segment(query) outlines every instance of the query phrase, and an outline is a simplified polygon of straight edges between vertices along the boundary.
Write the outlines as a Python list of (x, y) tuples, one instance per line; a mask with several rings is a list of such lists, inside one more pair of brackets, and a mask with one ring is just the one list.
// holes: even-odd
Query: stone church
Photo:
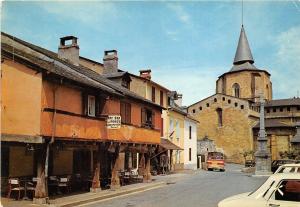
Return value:
[(213, 140), (218, 148), (222, 148), (228, 162), (243, 163), (244, 160), (243, 153), (256, 150), (256, 141), (259, 128), (259, 97), (262, 95), (266, 101), (265, 106), (266, 129), (268, 140), (268, 145), (273, 159), (279, 159), (282, 152), (289, 152), (294, 148), (299, 147), (300, 141), (300, 132), (299, 127), (297, 132), (297, 126), (300, 127), (300, 97), (294, 98), (275, 100), (272, 99), (272, 83), (270, 78), (271, 74), (265, 69), (258, 68), (254, 65), (254, 61), (247, 38), (244, 27), (242, 25), (238, 44), (232, 68), (217, 78), (216, 85), (216, 92), (215, 94), (193, 104), (188, 107), (188, 113), (197, 120), (199, 121), (198, 127), (198, 140), (207, 136)]

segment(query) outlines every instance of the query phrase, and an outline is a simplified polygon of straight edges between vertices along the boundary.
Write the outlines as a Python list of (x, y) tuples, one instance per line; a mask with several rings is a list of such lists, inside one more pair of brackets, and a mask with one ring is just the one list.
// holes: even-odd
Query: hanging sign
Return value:
[(119, 115), (109, 115), (107, 119), (107, 128), (110, 129), (119, 129), (121, 126), (121, 116)]

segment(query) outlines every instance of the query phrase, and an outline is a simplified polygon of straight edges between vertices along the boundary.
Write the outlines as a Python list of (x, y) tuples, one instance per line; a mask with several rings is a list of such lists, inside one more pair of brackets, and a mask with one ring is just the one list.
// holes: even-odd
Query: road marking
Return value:
[(94, 204), (110, 200), (117, 198), (124, 197), (140, 193), (151, 190), (165, 186), (166, 185), (160, 185), (156, 186), (143, 190), (130, 193), (118, 196), (113, 197), (100, 200), (87, 203), (83, 204), (77, 205), (77, 207), (80, 207)]

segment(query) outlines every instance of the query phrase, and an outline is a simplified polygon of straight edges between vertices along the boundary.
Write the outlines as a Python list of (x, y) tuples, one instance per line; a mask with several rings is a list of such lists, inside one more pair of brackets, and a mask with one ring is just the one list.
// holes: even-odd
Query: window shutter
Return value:
[(126, 123), (126, 112), (125, 103), (124, 102), (120, 102), (120, 109), (121, 121), (122, 123)]
[(87, 115), (88, 109), (88, 98), (87, 94), (83, 92), (82, 95), (82, 113), (83, 115)]
[(126, 123), (131, 124), (131, 104), (127, 103), (126, 106)]
[(141, 111), (141, 124), (144, 125), (145, 125), (146, 121), (146, 112), (145, 108), (142, 108)]
[(95, 116), (97, 116), (97, 117), (101, 115), (100, 108), (100, 98), (101, 97), (97, 96), (95, 98)]

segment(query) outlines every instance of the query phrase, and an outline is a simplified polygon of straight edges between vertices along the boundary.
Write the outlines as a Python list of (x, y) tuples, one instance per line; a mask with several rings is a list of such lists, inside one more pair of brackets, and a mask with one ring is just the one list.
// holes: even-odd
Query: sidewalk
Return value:
[(31, 200), (27, 201), (18, 201), (1, 197), (1, 202), (4, 207), (63, 207), (69, 207), (79, 205), (90, 202), (97, 201), (114, 198), (118, 196), (141, 192), (165, 186), (167, 184), (171, 184), (175, 183), (180, 179), (192, 173), (190, 172), (188, 173), (184, 171), (173, 174), (153, 176), (153, 182), (149, 183), (140, 183), (123, 186), (117, 190), (104, 190), (100, 192), (96, 193), (92, 193), (90, 192), (74, 195), (62, 197), (63, 198), (50, 199), (50, 205), (41, 205), (33, 204)]

